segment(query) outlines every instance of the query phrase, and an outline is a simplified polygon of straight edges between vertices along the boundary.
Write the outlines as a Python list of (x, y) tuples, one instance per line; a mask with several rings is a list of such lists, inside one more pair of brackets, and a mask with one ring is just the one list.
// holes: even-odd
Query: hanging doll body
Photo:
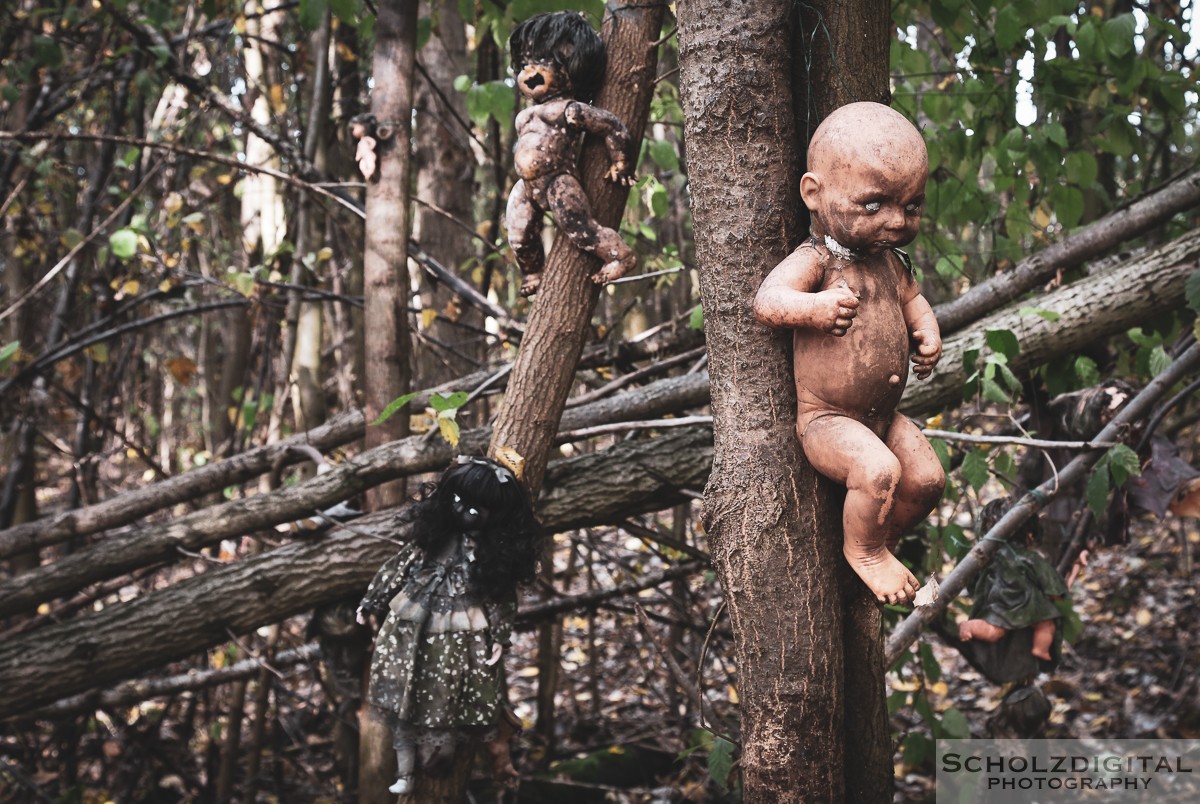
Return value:
[(919, 132), (901, 114), (877, 103), (853, 103), (835, 110), (816, 130), (808, 150), (808, 170), (801, 179), (800, 193), (812, 216), (811, 237), (770, 272), (754, 301), (754, 315), (765, 325), (793, 329), (793, 357), (798, 409), (797, 433), (806, 457), (816, 470), (846, 487), (843, 521), (845, 559), (879, 601), (894, 604), (912, 600), (919, 586), (914, 575), (890, 552), (901, 535), (926, 517), (944, 491), (944, 473), (936, 454), (915, 424), (897, 412), (912, 358), (917, 378), (927, 378), (942, 355), (940, 333), (932, 311), (899, 248), (914, 240), (918, 232), (928, 170), (926, 149)]
[(604, 263), (593, 279), (599, 284), (614, 281), (636, 265), (636, 256), (617, 231), (597, 223), (592, 214), (590, 203), (577, 174), (576, 151), (580, 136), (587, 132), (604, 138), (612, 165), (605, 178), (628, 185), (631, 181), (625, 156), (630, 134), (616, 116), (589, 103), (604, 77), (606, 58), (603, 41), (580, 14), (567, 11), (537, 15), (516, 26), (508, 42), (520, 92), (534, 104), (517, 114), (514, 165), (519, 179), (509, 196), (506, 214), (509, 241), (523, 276), (521, 293), (527, 296), (537, 292), (545, 260), (541, 236), (544, 213), (548, 211), (575, 246), (598, 256)]
[(527, 497), (512, 471), (489, 459), (468, 459), (449, 468), (434, 489), (408, 511), (413, 523), (412, 540), (380, 569), (359, 606), (359, 616), (387, 613), (376, 640), (370, 674), (369, 701), (390, 722), (399, 768), (394, 793), (408, 792), (417, 765), (434, 775), (447, 767), (459, 743), (483, 742), (492, 755), (496, 777), (507, 783), (517, 777), (508, 755), (508, 740), (516, 728), (505, 698), (501, 655), (509, 643), (516, 606), (516, 585), (531, 580), (542, 540)]

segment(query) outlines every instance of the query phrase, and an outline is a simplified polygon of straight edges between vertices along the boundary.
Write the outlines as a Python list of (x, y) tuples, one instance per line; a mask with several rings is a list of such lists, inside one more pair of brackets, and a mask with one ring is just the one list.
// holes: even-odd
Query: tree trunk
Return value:
[[(888, 5), (877, 1), (806, 4), (794, 20), (792, 4), (689, 2), (680, 4), (680, 50), (686, 138), (712, 383), (715, 436), (714, 472), (706, 492), (706, 515), (715, 564), (724, 584), (735, 632), (741, 682), (743, 766), (747, 801), (882, 800), (890, 788), (890, 752), (884, 699), (880, 620), (876, 604), (841, 562), (840, 490), (811, 471), (801, 456), (794, 433), (794, 389), (791, 382), (789, 332), (771, 333), (753, 320), (750, 303), (762, 279), (801, 239), (798, 152), (826, 113), (851, 100), (887, 101)], [(845, 745), (853, 745), (855, 762), (847, 762)], [(793, 43), (799, 45), (795, 65), (790, 58)]]
[[(419, 54), (423, 72), (416, 93), (416, 128), (414, 137), (417, 199), (424, 203), (414, 210), (413, 236), (425, 252), (452, 271), (460, 271), (475, 253), (470, 230), (472, 200), (475, 196), (474, 163), (464, 94), (453, 89), (456, 77), (469, 73), (465, 26), (456, 0), (427, 0), (426, 5), (434, 22), (430, 38)], [(418, 353), (414, 369), (418, 387), (428, 387), (461, 376), (479, 366), (483, 359), (482, 315), (472, 307), (464, 307), (456, 316), (446, 308), (455, 299), (430, 280), (426, 271), (419, 271), (422, 310), (430, 317), (423, 329), (428, 342)]]
[(754, 321), (750, 302), (762, 279), (799, 241), (799, 167), (793, 115), (791, 45), (793, 3), (689, 0), (679, 3), (681, 84), (697, 253), (710, 362), (714, 424), (714, 468), (705, 495), (705, 519), (714, 565), (721, 579), (734, 630), (741, 703), (741, 763), (746, 801), (837, 801), (843, 799), (842, 754), (842, 694), (841, 606), (837, 582), (842, 553), (830, 488), (803, 461), (794, 433), (795, 402), (789, 367), (789, 333), (773, 332)]
[[(365, 410), (367, 422), (374, 421), (391, 401), (408, 390), (411, 376), (410, 359), (411, 348), (408, 319), (408, 253), (411, 114), (416, 37), (417, 0), (385, 0), (379, 4), (376, 26), (371, 111), (376, 121), (377, 177), (368, 183), (365, 226), (364, 287), (365, 349), (366, 353)], [(408, 432), (408, 416), (402, 413), (367, 429), (366, 444), (368, 448), (404, 437)], [(367, 495), (372, 511), (403, 502), (404, 483), (392, 483)]]

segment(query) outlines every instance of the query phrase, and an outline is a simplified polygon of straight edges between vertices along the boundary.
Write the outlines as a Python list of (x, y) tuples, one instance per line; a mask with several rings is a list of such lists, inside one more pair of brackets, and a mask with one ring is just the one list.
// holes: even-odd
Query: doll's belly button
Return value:
[(900, 385), (900, 378), (897, 374), (892, 374), (888, 380), (888, 384), (893, 387)]

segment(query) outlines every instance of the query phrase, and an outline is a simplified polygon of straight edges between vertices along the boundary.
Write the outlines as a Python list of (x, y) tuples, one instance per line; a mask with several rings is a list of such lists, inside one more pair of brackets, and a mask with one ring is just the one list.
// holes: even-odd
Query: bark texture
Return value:
[(705, 519), (714, 565), (722, 581), (735, 635), (742, 706), (742, 765), (746, 802), (840, 801), (844, 790), (841, 746), (843, 717), (841, 606), (838, 577), (842, 548), (829, 486), (804, 463), (795, 434), (795, 397), (790, 368), (790, 333), (771, 331), (754, 321), (750, 304), (762, 279), (800, 240), (799, 166), (793, 113), (791, 44), (793, 3), (772, 1), (687, 0), (678, 4), (682, 100), (702, 299), (709, 350), (714, 430), (714, 466), (705, 495)]

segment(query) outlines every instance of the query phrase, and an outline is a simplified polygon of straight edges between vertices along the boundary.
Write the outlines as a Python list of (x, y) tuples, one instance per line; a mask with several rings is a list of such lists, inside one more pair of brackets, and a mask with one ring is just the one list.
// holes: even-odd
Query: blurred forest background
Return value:
[[(394, 511), (369, 500), (386, 483), (401, 496), (445, 467), (455, 450), (483, 452), (530, 309), (502, 232), (517, 100), (504, 45), (514, 24), (539, 11), (579, 8), (599, 27), (602, 2), (432, 0), (418, 10), (411, 144), (411, 241), (399, 296), (412, 352), (405, 405), (381, 425), (366, 398), (372, 340), (389, 339), (364, 311), (365, 183), (356, 165), (352, 121), (369, 112), (378, 0), (2, 2), (0, 14), (0, 429), (0, 799), (26, 801), (350, 801), (358, 785), (361, 679), (371, 634), (353, 623), (353, 609), (375, 569), (393, 553)], [(909, 250), (948, 344), (935, 378), (909, 388), (903, 409), (928, 426), (950, 475), (942, 506), (901, 552), (921, 577), (947, 572), (971, 548), (982, 503), (1044, 481), (1081, 450), (1013, 439), (1089, 440), (1111, 415), (1108, 403), (1128, 399), (1192, 347), (1200, 293), (1197, 3), (1162, 0), (895, 0), (890, 65), (894, 105), (920, 125), (931, 153), (923, 233)], [(689, 203), (674, 4), (663, 20), (648, 122), (621, 228), (643, 269), (601, 292), (547, 471), (538, 513), (556, 537), (538, 584), (526, 591), (508, 670), (512, 700), (526, 727), (517, 751), (524, 800), (737, 801), (738, 687), (732, 636), (699, 514), (712, 457), (704, 334)], [(1188, 499), (1200, 409), (1187, 378), (1045, 514), (1043, 550), (1064, 575), (1077, 568), (1064, 662), (1042, 687), (1053, 708), (1036, 725), (1052, 735), (1192, 737), (1200, 732), (1192, 554), (1200, 537)], [(986, 681), (936, 634), (903, 648), (888, 678), (899, 799), (930, 796), (934, 738), (1001, 733), (1004, 688)], [(1129, 491), (1152, 459), (1156, 432), (1181, 460), (1150, 509)], [(996, 276), (1023, 279), (1003, 293), (986, 283)], [(821, 22), (797, 34), (815, 43), (828, 33)]]

